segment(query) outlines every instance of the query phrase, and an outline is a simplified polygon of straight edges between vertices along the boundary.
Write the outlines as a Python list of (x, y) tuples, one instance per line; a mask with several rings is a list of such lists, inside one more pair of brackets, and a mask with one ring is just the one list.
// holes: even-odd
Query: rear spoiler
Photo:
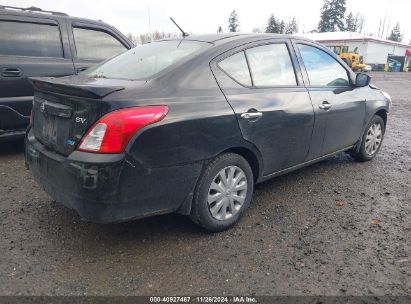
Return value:
[(74, 96), (97, 99), (102, 98), (114, 92), (123, 90), (126, 87), (122, 86), (103, 85), (101, 84), (97, 85), (92, 83), (98, 82), (94, 78), (66, 77), (59, 78), (49, 77), (30, 77), (29, 80), (32, 84), (35, 89), (36, 90), (44, 92), (51, 92), (66, 95)]

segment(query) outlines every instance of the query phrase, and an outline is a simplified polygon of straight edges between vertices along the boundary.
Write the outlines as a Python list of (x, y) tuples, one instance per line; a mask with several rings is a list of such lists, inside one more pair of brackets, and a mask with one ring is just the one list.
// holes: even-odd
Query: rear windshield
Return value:
[(162, 41), (149, 43), (132, 49), (99, 65), (89, 69), (81, 74), (94, 77), (134, 80), (143, 79), (147, 79), (174, 64), (193, 54), (199, 52), (211, 44), (203, 42), (195, 41), (171, 40), (173, 41)]

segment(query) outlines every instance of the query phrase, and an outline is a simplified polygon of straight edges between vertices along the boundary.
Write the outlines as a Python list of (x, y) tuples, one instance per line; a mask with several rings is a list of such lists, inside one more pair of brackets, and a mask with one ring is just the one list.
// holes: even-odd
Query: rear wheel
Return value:
[(370, 122), (366, 128), (361, 141), (361, 145), (358, 151), (351, 151), (351, 155), (355, 160), (360, 161), (368, 161), (374, 158), (380, 149), (383, 139), (385, 131), (385, 125), (383, 120), (379, 115), (375, 115)]
[(219, 156), (209, 163), (203, 172), (197, 184), (190, 217), (195, 223), (210, 231), (221, 231), (229, 228), (235, 224), (241, 217), (249, 205), (252, 197), (254, 185), (253, 174), (249, 164), (244, 158), (237, 154), (231, 153), (227, 153)]

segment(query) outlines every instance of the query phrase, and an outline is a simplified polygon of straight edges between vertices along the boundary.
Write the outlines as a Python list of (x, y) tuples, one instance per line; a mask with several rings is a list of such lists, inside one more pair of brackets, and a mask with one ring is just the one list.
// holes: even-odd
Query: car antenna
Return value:
[(185, 37), (189, 36), (189, 34), (182, 29), (174, 20), (171, 16), (170, 18), (171, 20), (182, 33), (182, 36)]

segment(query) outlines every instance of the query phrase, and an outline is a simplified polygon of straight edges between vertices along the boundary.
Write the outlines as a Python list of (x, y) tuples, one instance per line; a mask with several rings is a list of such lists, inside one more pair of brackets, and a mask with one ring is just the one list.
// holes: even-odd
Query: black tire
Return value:
[[(376, 115), (371, 119), (371, 120), (365, 129), (364, 133), (361, 139), (361, 144), (359, 148), (360, 149), (355, 149), (351, 151), (350, 150), (350, 155), (357, 161), (363, 162), (372, 160), (379, 151), (381, 147), (383, 140), (385, 132), (385, 125), (383, 120), (380, 116)], [(382, 133), (381, 138), (381, 140), (378, 146), (375, 151), (374, 150), (371, 154), (366, 151), (366, 141), (367, 135), (370, 131), (371, 127), (376, 124), (380, 124)]]
[[(249, 164), (244, 158), (237, 154), (231, 153), (227, 153), (218, 156), (208, 164), (202, 173), (197, 183), (196, 189), (194, 194), (190, 216), (191, 220), (208, 231), (215, 232), (226, 230), (238, 222), (250, 204), (253, 195), (254, 185), (253, 173)], [(237, 201), (237, 208), (240, 208), (234, 212), (227, 212), (232, 216), (227, 219), (216, 219), (212, 214), (210, 210), (212, 205), (208, 203), (209, 191), (212, 194), (210, 187), (221, 170), (231, 167), (242, 169), (234, 172), (238, 178), (242, 172), (245, 176), (245, 181), (243, 177), (241, 184), (246, 185), (247, 189), (236, 192), (236, 194), (246, 197), (240, 207)], [(226, 213), (228, 209), (233, 210), (227, 205), (225, 208)], [(219, 204), (225, 204), (218, 200)], [(219, 210), (223, 210), (222, 206)], [(230, 202), (226, 200), (223, 202)], [(216, 202), (214, 206), (218, 203)]]

